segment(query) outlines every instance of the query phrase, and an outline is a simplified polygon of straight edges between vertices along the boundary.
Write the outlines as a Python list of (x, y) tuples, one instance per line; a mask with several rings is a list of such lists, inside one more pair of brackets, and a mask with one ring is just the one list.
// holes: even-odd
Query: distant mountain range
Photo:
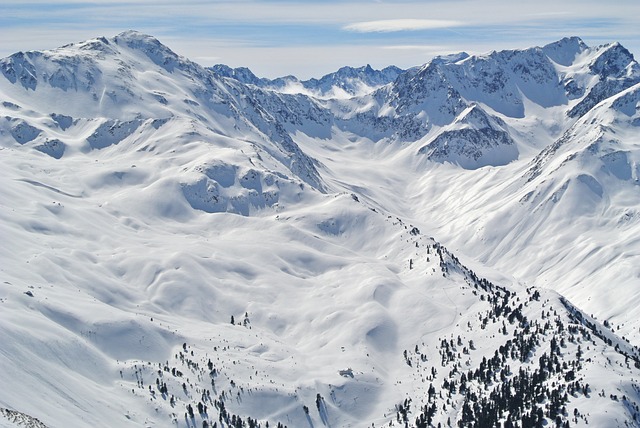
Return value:
[(394, 81), (404, 70), (394, 66), (390, 66), (380, 70), (375, 70), (369, 65), (357, 68), (345, 66), (333, 73), (328, 74), (319, 79), (312, 79), (301, 81), (294, 76), (287, 76), (275, 79), (258, 78), (247, 67), (231, 68), (223, 64), (219, 64), (209, 68), (218, 76), (232, 78), (242, 83), (282, 92), (311, 94), (316, 97), (327, 98), (335, 97), (346, 98), (370, 92)]
[(246, 68), (203, 67), (179, 55), (151, 36), (129, 30), (111, 38), (102, 37), (47, 51), (20, 52), (0, 60), (1, 253), (0, 322), (1, 360), (0, 427), (168, 426), (217, 427), (640, 426), (640, 283), (640, 145), (640, 64), (618, 43), (589, 47), (576, 36), (531, 49), (441, 56), (409, 70), (344, 67), (319, 79), (259, 78)]

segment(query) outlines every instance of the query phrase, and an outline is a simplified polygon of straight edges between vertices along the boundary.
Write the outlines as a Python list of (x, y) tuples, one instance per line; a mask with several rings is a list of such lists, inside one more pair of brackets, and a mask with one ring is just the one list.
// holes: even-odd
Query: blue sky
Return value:
[(520, 2), (502, 0), (396, 1), (373, 0), (293, 1), (255, 0), (185, 0), (181, 1), (145, 0), (48, 0), (2, 0), (0, 7), (0, 58), (21, 50), (41, 50), (100, 36), (113, 36), (124, 30), (134, 29), (154, 36), (178, 53), (204, 65), (223, 63), (233, 66), (247, 66), (260, 76), (272, 77), (293, 74), (302, 78), (319, 77), (344, 65), (360, 66), (368, 63), (377, 68), (393, 64), (404, 68), (425, 63), (435, 55), (462, 51), (482, 53), (495, 49), (524, 48), (548, 43), (566, 36), (579, 36), (590, 46), (618, 40), (635, 55), (640, 55), (640, 0), (612, 0), (608, 2), (588, 0), (543, 0)]

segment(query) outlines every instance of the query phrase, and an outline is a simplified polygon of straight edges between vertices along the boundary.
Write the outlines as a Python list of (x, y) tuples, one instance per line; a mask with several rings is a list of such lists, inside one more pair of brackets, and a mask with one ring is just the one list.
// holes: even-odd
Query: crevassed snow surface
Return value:
[(128, 32), (47, 51), (20, 53), (0, 61), (0, 234), (3, 244), (0, 248), (0, 426), (223, 426), (354, 427), (523, 424), (570, 423), (574, 426), (635, 426), (640, 425), (639, 288), (640, 204), (638, 185), (639, 70), (632, 56), (618, 44), (589, 48), (576, 37), (538, 48), (471, 57), (465, 54), (437, 58), (422, 67), (402, 72), (387, 84), (350, 97), (331, 98), (330, 78), (320, 97), (258, 86), (205, 69), (179, 56), (150, 36)]

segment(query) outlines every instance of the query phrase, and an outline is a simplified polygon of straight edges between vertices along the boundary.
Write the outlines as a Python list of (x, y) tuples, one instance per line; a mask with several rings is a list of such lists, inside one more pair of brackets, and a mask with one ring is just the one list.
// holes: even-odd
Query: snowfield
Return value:
[(153, 37), (129, 31), (112, 38), (99, 38), (49, 51), (18, 53), (0, 61), (0, 260), (0, 427), (301, 427), (554, 426), (640, 426), (640, 176), (640, 66), (621, 44), (589, 47), (577, 38), (567, 38), (541, 48), (441, 57), (409, 70), (346, 67), (321, 79), (301, 82), (291, 76), (275, 81), (257, 78), (247, 69), (205, 68), (177, 55)]

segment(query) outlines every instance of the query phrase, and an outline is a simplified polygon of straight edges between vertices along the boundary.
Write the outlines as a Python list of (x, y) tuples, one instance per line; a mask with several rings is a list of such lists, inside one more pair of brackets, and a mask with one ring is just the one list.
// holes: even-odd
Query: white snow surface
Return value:
[[(491, 311), (491, 296), (511, 296), (510, 305), (535, 322), (589, 327), (594, 335), (571, 340), (564, 329), (555, 334), (568, 340), (560, 352), (567, 359), (581, 351), (579, 376), (591, 392), (570, 394), (565, 408), (573, 426), (640, 426), (640, 368), (633, 366), (640, 342), (640, 133), (640, 90), (638, 66), (619, 44), (590, 48), (575, 37), (542, 48), (437, 58), (374, 91), (353, 97), (283, 93), (223, 78), (177, 55), (150, 36), (128, 31), (113, 38), (100, 38), (50, 51), (20, 53), (0, 61), (0, 260), (0, 427), (202, 426), (202, 421), (219, 422), (214, 402), (221, 399), (232, 414), (290, 427), (398, 427), (398, 409), (411, 398), (410, 425), (426, 405), (430, 382), (441, 391), (444, 379), (478, 367), (524, 327), (512, 320), (482, 321)], [(435, 411), (433, 424), (462, 421), (464, 395), (455, 393)], [(525, 359), (509, 361), (512, 374), (537, 366), (540, 355), (553, 353), (549, 331)], [(462, 337), (459, 360), (441, 361), (442, 342)], [(186, 406), (202, 400), (210, 412), (186, 418)], [(483, 290), (474, 273), (497, 285)], [(553, 374), (547, 383), (568, 383), (567, 378)], [(469, 388), (482, 395), (483, 385), (471, 382)], [(158, 389), (156, 379), (168, 385), (168, 395)], [(216, 370), (213, 387), (208, 361)]]

